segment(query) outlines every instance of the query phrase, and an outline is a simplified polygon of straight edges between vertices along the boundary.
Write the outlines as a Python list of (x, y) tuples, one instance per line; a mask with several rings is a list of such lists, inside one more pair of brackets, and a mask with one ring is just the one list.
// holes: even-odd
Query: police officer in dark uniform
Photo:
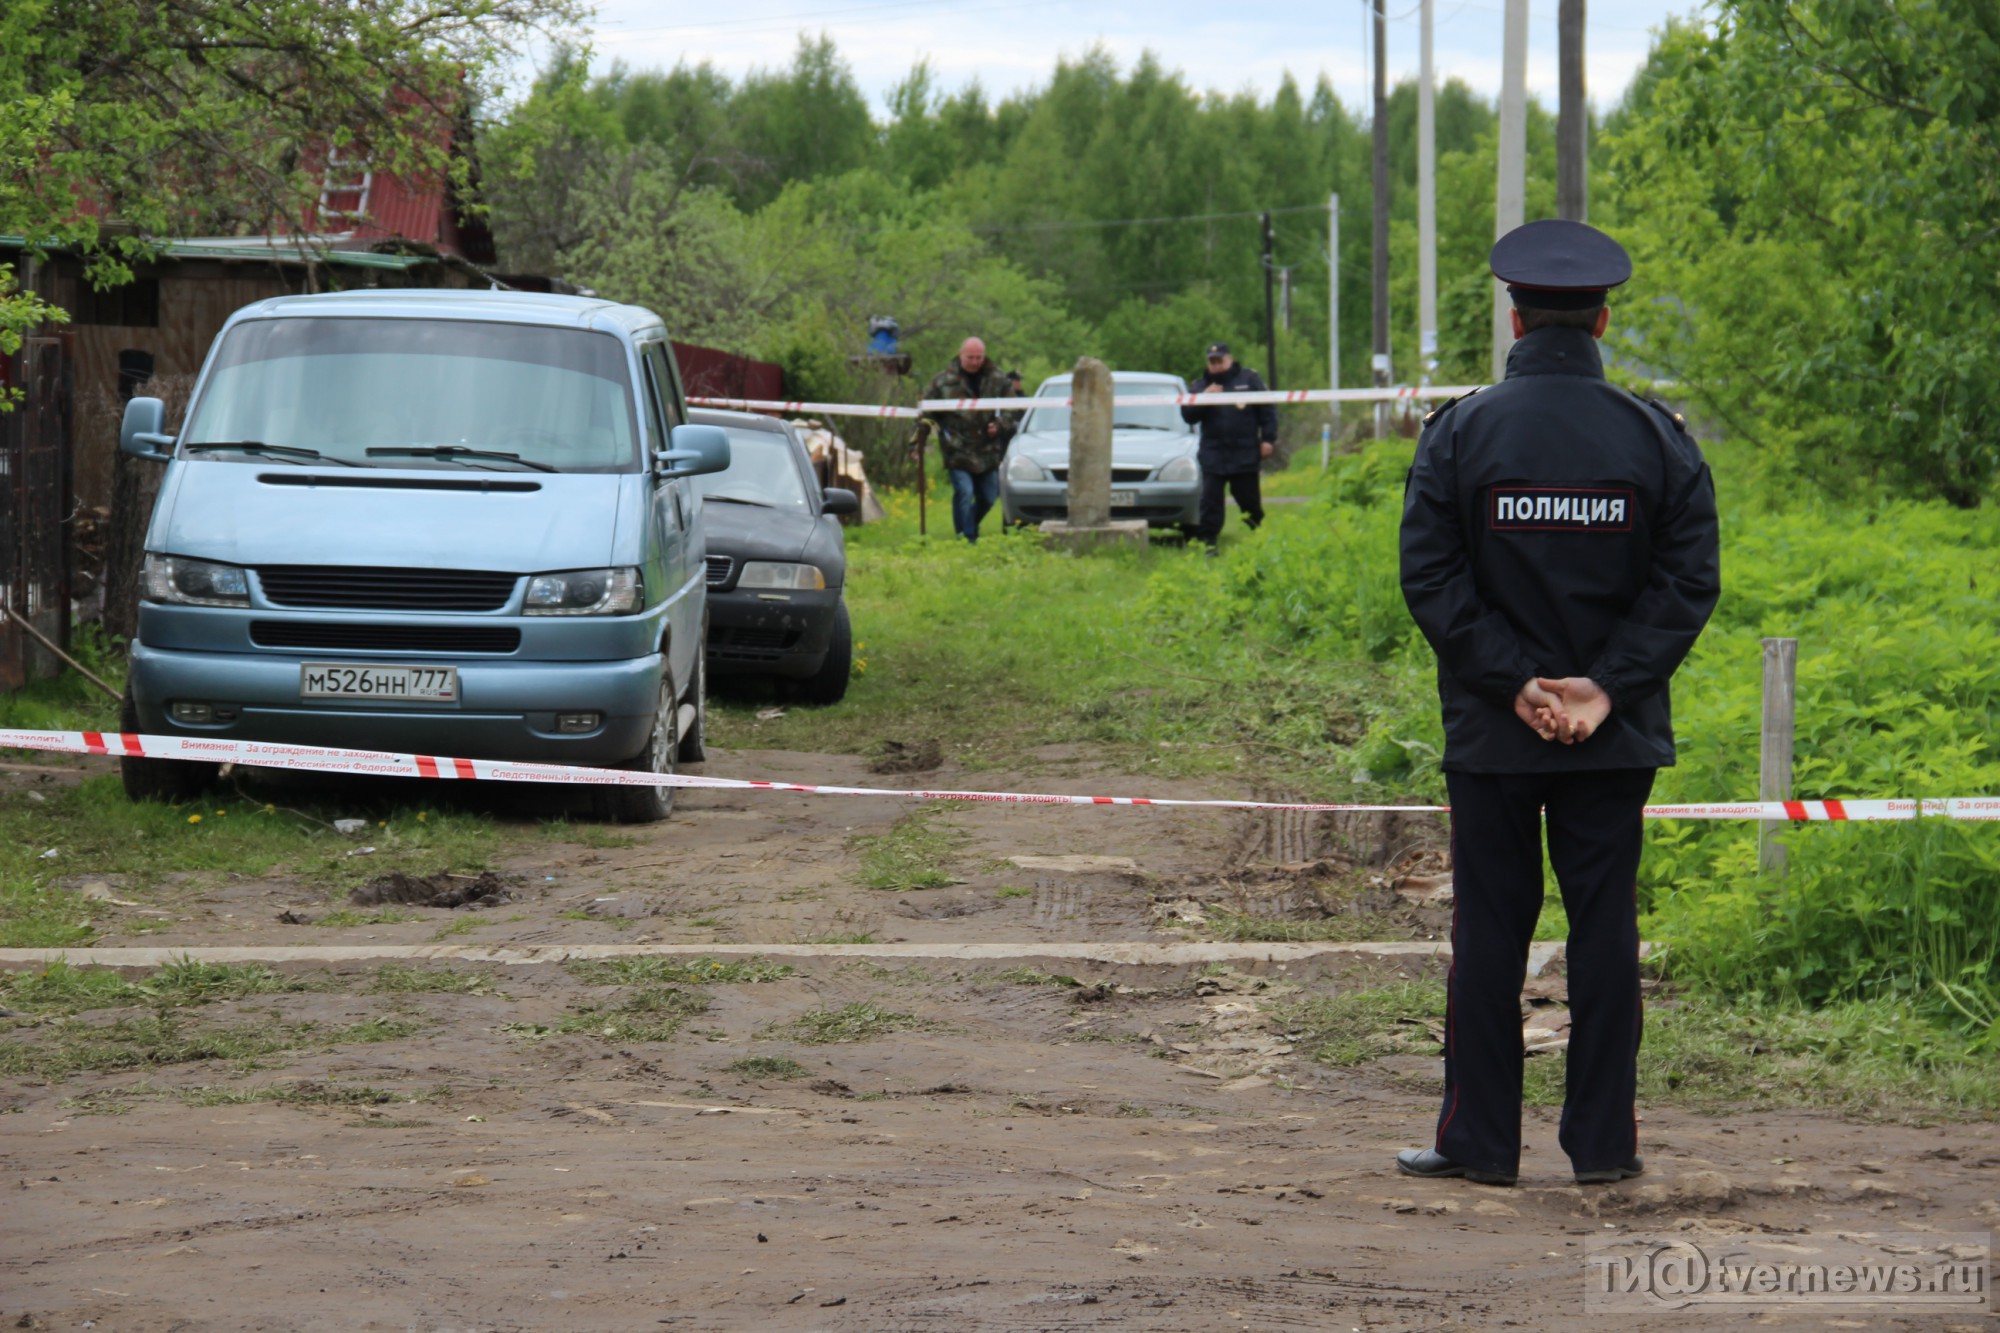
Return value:
[[(1274, 452), (1277, 435), (1277, 414), (1271, 404), (1184, 405), (1180, 410), (1184, 420), (1200, 429), (1197, 456), (1202, 485), (1196, 524), (1186, 535), (1209, 544), (1212, 554), (1225, 521), (1225, 487), (1235, 499), (1248, 528), (1255, 530), (1263, 520), (1259, 466)], [(1215, 342), (1207, 346), (1205, 373), (1188, 383), (1188, 393), (1195, 395), (1264, 391), (1265, 385), (1255, 371), (1236, 362), (1227, 343)]]
[(1492, 248), (1491, 269), (1512, 294), (1515, 341), (1502, 382), (1446, 404), (1429, 415), (1407, 484), (1401, 532), (1401, 582), (1410, 611), (1435, 651), (1445, 731), (1455, 899), (1445, 1044), (1445, 1088), (1433, 1147), (1398, 1154), (1402, 1173), (1511, 1185), (1518, 1174), (1523, 1048), (1519, 1003), (1530, 942), (1543, 900), (1542, 826), (1570, 925), (1566, 959), (1572, 1019), (1560, 1140), (1578, 1183), (1609, 1183), (1641, 1173), (1633, 1102), (1642, 1021), (1635, 894), (1644, 807), (1658, 769), (1675, 761), (1667, 683), (1702, 631), (1719, 595), (1718, 525), (1710, 470), (1676, 414), (1607, 383), (1597, 344), (1607, 324), (1606, 291), (1630, 277), (1630, 259), (1614, 239), (1579, 222), (1543, 220), (1512, 230)]

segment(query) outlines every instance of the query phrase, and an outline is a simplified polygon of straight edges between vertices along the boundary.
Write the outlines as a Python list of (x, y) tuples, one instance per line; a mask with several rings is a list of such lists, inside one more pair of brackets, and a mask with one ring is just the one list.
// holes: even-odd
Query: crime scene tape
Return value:
[[(588, 785), (635, 785), (1040, 805), (1184, 807), (1275, 811), (1443, 813), (1448, 806), (1319, 803), (1001, 792), (941, 789), (882, 789), (644, 772), (553, 764), (472, 759), (265, 742), (245, 742), (119, 733), (0, 730), (0, 749), (235, 763), (246, 766), (361, 775)], [(2000, 797), (1913, 800), (1877, 799), (1654, 805), (1644, 808), (1647, 818), (1815, 822), (1826, 821), (1879, 822), (1935, 817), (1957, 820), (2000, 821)]]
[[(922, 400), (913, 407), (882, 405), (692, 397), (687, 400), (691, 405), (723, 409), (813, 415), (843, 415), (912, 420), (928, 413), (956, 411), (1024, 411), (1034, 408), (1071, 406), (1070, 398), (1019, 397)], [(1238, 406), (1324, 402), (1407, 402), (1454, 397), (1471, 392), (1475, 386), (1406, 386), (1395, 388), (1284, 390), (1207, 394), (1166, 394), (1119, 396), (1114, 400), (1118, 406)]]

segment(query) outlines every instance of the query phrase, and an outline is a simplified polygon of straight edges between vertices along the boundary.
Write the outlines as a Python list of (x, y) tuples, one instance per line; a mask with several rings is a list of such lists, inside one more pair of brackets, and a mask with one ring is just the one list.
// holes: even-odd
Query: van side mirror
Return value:
[(132, 456), (153, 461), (167, 461), (175, 438), (163, 432), (165, 411), (163, 401), (157, 398), (135, 397), (127, 402), (121, 422), (120, 451)]
[(720, 427), (704, 425), (685, 424), (674, 427), (670, 434), (670, 449), (655, 452), (654, 457), (661, 476), (671, 478), (722, 472), (730, 465), (730, 446), (726, 432)]
[(860, 499), (857, 493), (850, 489), (835, 487), (827, 487), (822, 490), (824, 514), (836, 516), (845, 516), (858, 514), (861, 508)]

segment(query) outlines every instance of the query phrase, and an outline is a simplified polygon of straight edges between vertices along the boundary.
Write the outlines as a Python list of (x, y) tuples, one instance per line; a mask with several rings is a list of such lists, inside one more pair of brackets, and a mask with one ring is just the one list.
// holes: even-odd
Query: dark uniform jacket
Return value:
[[(968, 411), (928, 414), (940, 427), (942, 456), (947, 468), (980, 474), (996, 469), (1019, 423), (1019, 412)], [(1019, 387), (988, 358), (977, 376), (965, 370), (955, 356), (946, 369), (933, 378), (923, 396), (928, 399), (955, 399), (1019, 397)], [(996, 422), (1000, 428), (991, 438), (985, 433), (987, 423)]]
[[(1198, 463), (1203, 471), (1224, 475), (1257, 471), (1261, 463), (1260, 443), (1277, 440), (1277, 413), (1271, 404), (1247, 406), (1222, 404), (1218, 405), (1184, 405), (1180, 410), (1184, 420), (1199, 427)], [(1261, 391), (1266, 387), (1254, 370), (1238, 362), (1225, 372), (1207, 372), (1188, 383), (1187, 392), (1198, 395), (1211, 384), (1220, 384), (1222, 392)]]
[[(1521, 773), (1669, 766), (1675, 759), (1668, 682), (1703, 628), (1719, 596), (1718, 527), (1712, 479), (1699, 449), (1665, 408), (1640, 400), (1605, 381), (1596, 341), (1584, 330), (1544, 327), (1518, 340), (1508, 356), (1505, 381), (1448, 404), (1429, 416), (1407, 483), (1401, 534), (1401, 583), (1411, 612), (1436, 653), (1446, 740), (1445, 769), (1468, 772)], [(1597, 734), (1573, 746), (1541, 740), (1512, 710), (1516, 693), (1532, 677), (1590, 677), (1608, 692), (1613, 710)]]

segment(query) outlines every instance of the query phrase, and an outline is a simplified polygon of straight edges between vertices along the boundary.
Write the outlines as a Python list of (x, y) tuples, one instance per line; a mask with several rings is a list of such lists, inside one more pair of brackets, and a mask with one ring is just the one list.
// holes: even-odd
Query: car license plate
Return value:
[(368, 700), (397, 702), (458, 702), (458, 683), (455, 667), (352, 663), (302, 663), (300, 695), (302, 699)]
[(1138, 506), (1138, 495), (1136, 491), (1126, 490), (1112, 490), (1109, 495), (1109, 504), (1111, 508), (1131, 508)]

